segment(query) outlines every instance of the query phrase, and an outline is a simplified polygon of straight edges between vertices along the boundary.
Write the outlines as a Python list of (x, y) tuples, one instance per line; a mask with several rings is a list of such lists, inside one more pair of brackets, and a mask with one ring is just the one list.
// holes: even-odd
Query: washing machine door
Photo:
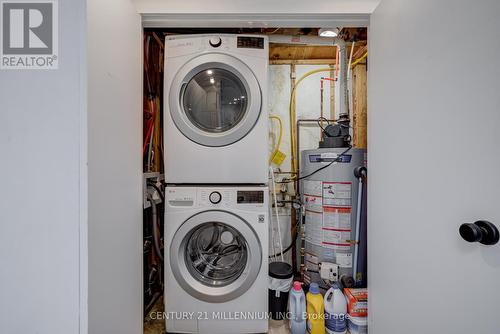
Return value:
[(189, 61), (178, 71), (173, 80), (169, 94), (169, 104), (171, 117), (179, 130), (189, 139), (201, 145), (214, 147), (225, 146), (235, 143), (247, 135), (252, 129), (259, 118), (261, 111), (262, 98), (259, 83), (251, 69), (239, 59), (228, 55), (212, 53), (199, 56)]
[(193, 297), (209, 302), (224, 302), (237, 298), (247, 291), (258, 276), (262, 263), (262, 251), (260, 243), (256, 234), (250, 225), (240, 217), (226, 211), (212, 210), (196, 214), (183, 223), (174, 235), (170, 248), (170, 264), (173, 275), (181, 287)]

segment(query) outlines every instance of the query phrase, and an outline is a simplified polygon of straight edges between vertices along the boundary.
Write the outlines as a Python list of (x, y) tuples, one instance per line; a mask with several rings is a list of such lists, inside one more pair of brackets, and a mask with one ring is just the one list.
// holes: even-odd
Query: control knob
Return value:
[(220, 203), (222, 199), (222, 195), (217, 191), (213, 191), (215, 192), (211, 192), (209, 196), (209, 200), (212, 204), (216, 204)]
[(209, 38), (209, 44), (213, 47), (219, 47), (222, 43), (222, 41), (220, 37), (216, 36)]

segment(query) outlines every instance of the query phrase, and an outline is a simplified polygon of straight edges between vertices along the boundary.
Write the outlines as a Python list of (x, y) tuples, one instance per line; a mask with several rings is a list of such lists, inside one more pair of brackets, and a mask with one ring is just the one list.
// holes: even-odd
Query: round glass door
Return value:
[(248, 245), (244, 237), (237, 231), (233, 228), (223, 223), (217, 222), (211, 222), (195, 228), (187, 237), (185, 259), (187, 267), (193, 277), (203, 284), (210, 286), (225, 286), (235, 281), (243, 272), (246, 266), (247, 260)]
[(201, 145), (216, 147), (230, 145), (242, 139), (251, 131), (261, 114), (262, 95), (258, 81), (250, 68), (237, 58), (222, 54), (206, 54), (197, 57), (186, 63), (177, 73), (172, 82), (169, 93), (169, 110), (173, 121), (181, 133), (189, 139)]
[(239, 123), (243, 118), (247, 109), (247, 104), (248, 94), (244, 85), (240, 79), (230, 71), (218, 68), (212, 68), (197, 73), (187, 84), (181, 98), (184, 111), (191, 122), (201, 130), (214, 133), (218, 133), (227, 131)]
[(260, 271), (262, 263), (262, 249), (258, 238), (254, 230), (244, 219), (229, 212), (220, 210), (211, 210), (199, 213), (191, 217), (182, 224), (173, 236), (169, 249), (170, 268), (176, 280), (181, 287), (192, 296), (198, 299), (210, 302), (224, 302), (234, 299), (246, 292), (256, 279)]

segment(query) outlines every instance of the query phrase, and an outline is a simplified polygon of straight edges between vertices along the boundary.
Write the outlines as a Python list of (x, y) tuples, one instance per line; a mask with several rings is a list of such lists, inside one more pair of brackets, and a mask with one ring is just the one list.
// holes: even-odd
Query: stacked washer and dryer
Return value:
[(180, 333), (267, 333), (267, 310), (268, 226), (269, 222), (268, 203), (268, 116), (267, 107), (268, 41), (266, 36), (244, 35), (182, 35), (167, 37), (165, 45), (165, 78), (164, 82), (166, 195), (165, 226), (165, 304), (167, 332)]

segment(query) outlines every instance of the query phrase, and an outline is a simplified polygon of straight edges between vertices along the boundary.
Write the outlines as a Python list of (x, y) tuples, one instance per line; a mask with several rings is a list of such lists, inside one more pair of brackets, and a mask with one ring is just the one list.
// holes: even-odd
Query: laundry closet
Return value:
[[(343, 288), (355, 288), (364, 293), (362, 304), (366, 302), (366, 197), (354, 173), (361, 168), (360, 180), (366, 177), (366, 98), (367, 28), (323, 28), (268, 28), (171, 29), (165, 28), (147, 28), (144, 33), (144, 130), (143, 137), (144, 177), (144, 277), (145, 333), (152, 333), (163, 325), (168, 332), (213, 333), (259, 333), (273, 330), (270, 326), (286, 328), (289, 320), (287, 304), (292, 281), (301, 282), (306, 291), (311, 283), (318, 284), (324, 295), (334, 283)], [(353, 264), (363, 263), (364, 267), (354, 274)], [(364, 241), (360, 243), (359, 226), (364, 226)], [(313, 149), (304, 164), (299, 157)], [(163, 312), (160, 319), (150, 319), (156, 312)], [(279, 284), (282, 295), (274, 291)], [(357, 243), (365, 245), (359, 252)]]

